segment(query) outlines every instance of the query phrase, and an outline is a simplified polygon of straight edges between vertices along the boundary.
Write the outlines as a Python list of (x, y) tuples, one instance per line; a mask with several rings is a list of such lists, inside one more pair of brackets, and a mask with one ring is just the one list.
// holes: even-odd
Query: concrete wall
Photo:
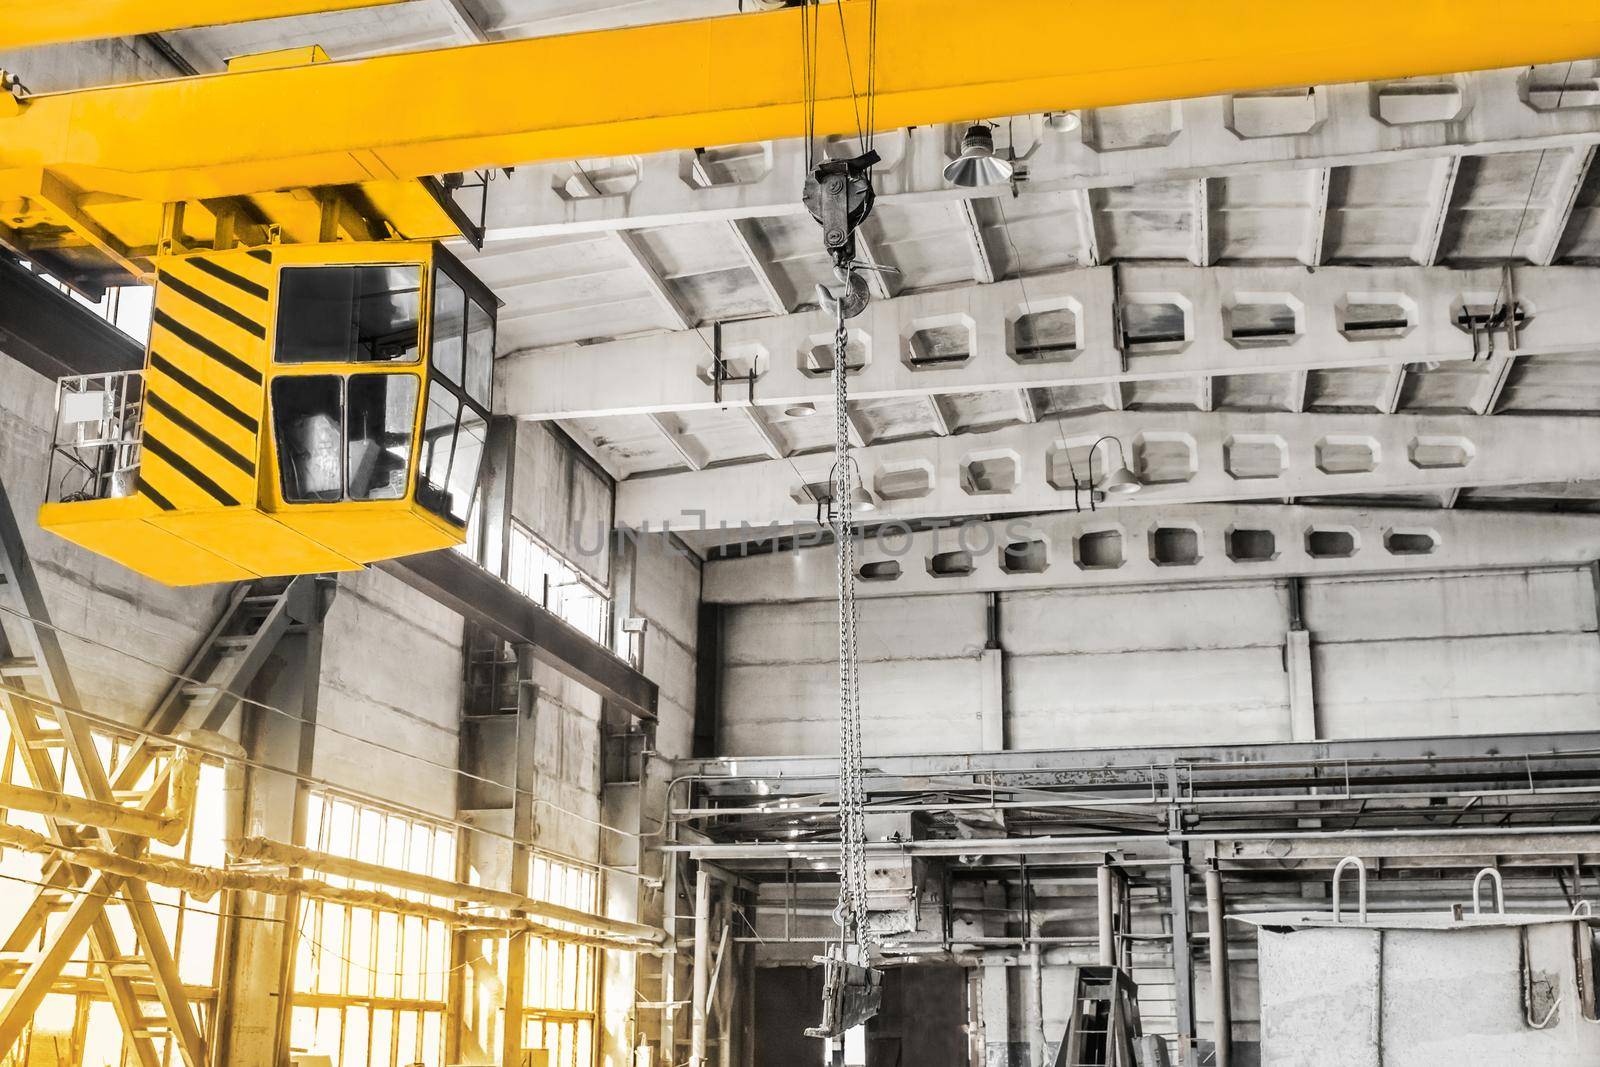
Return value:
[(340, 574), (338, 592), (325, 619), (317, 731), (313, 762), (314, 774), (347, 789), (447, 817), (455, 816), (458, 725), (461, 704), (463, 624), (460, 617), (381, 571)]
[(670, 758), (690, 755), (696, 702), (698, 630), (701, 569), (699, 560), (670, 534), (648, 534), (634, 539), (630, 611), (647, 621), (644, 642), (643, 673), (660, 687), (656, 749)]
[(611, 574), (609, 545), (614, 489), (611, 479), (554, 427), (543, 423), (523, 422), (518, 424), (513, 493), (513, 516), (585, 573), (604, 584), (610, 581)]
[[(1311, 638), (1316, 726), (1324, 738), (1592, 729), (1600, 724), (1600, 654), (1594, 580), (1589, 567), (1429, 576), (1303, 581), (1302, 613)], [(1293, 735), (1285, 643), (1290, 624), (1288, 587), (1281, 580), (1223, 585), (1004, 594), (999, 600), (999, 642), (1004, 652), (1005, 747), (1037, 748), (1289, 740)], [(981, 660), (987, 633), (985, 596), (959, 595), (862, 600), (859, 618), (865, 734), (868, 752), (956, 751), (983, 748), (980, 711), (991, 676)], [(719, 748), (723, 754), (823, 754), (836, 750), (835, 609), (827, 602), (730, 606), (725, 612)]]

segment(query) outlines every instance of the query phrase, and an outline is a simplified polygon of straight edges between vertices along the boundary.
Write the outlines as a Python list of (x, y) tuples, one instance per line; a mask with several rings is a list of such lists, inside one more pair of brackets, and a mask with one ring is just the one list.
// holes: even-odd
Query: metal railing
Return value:
[(58, 381), (46, 496), (46, 503), (63, 503), (129, 496), (135, 491), (142, 452), (142, 424), (144, 409), (143, 371), (135, 370), (65, 377)]

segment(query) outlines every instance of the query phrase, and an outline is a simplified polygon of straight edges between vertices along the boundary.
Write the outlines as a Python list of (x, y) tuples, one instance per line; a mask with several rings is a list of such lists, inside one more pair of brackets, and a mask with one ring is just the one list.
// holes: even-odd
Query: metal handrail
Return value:
[(1341, 921), (1341, 881), (1344, 871), (1352, 865), (1356, 868), (1358, 883), (1358, 922), (1365, 923), (1367, 919), (1367, 871), (1364, 863), (1359, 857), (1347, 856), (1339, 861), (1334, 870), (1332, 882), (1332, 910), (1335, 923)]
[(1495, 888), (1495, 898), (1498, 914), (1505, 915), (1505, 904), (1502, 878), (1499, 871), (1492, 867), (1485, 867), (1478, 872), (1474, 879), (1473, 886), (1473, 913), (1476, 917), (1481, 914), (1480, 894), (1481, 884), (1486, 877), (1492, 877)]

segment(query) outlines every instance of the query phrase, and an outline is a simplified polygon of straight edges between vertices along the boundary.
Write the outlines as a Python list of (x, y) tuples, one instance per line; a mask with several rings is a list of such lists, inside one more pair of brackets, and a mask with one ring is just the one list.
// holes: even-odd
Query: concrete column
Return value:
[[(519, 646), (514, 650), (517, 658), (518, 708), (512, 728), (515, 748), (514, 789), (511, 795), (511, 845), (507, 887), (511, 892), (524, 895), (528, 892), (530, 856), (527, 844), (535, 838), (536, 824), (532, 791), (536, 772), (537, 702), (538, 690), (532, 683), (534, 662), (532, 646)], [(504, 985), (504, 1024), (501, 1035), (503, 1063), (518, 1063), (523, 1055), (523, 1013), (526, 997), (526, 960), (530, 935), (523, 931), (509, 935), (505, 943), (506, 961)]]
[(1302, 630), (1289, 630), (1286, 639), (1286, 665), (1289, 681), (1291, 739), (1297, 741), (1317, 740), (1318, 731), (1313, 684), (1310, 631)]
[(981, 746), (984, 751), (1002, 751), (1005, 746), (1004, 651), (998, 648), (985, 648), (980, 654), (979, 666), (980, 674), (980, 728)]
[(1115, 966), (1117, 962), (1114, 923), (1116, 888), (1116, 872), (1110, 865), (1102, 865), (1097, 871), (1098, 963), (1103, 966)]
[(1300, 578), (1290, 578), (1287, 585), (1289, 618), (1285, 646), (1285, 670), (1288, 676), (1290, 712), (1290, 736), (1293, 741), (1317, 740), (1318, 735), (1311, 651), (1311, 632), (1305, 627), (1302, 611), (1302, 586)]
[(1170, 867), (1172, 955), (1176, 1025), (1178, 1044), (1178, 1063), (1186, 1067), (1193, 1067), (1196, 1063), (1194, 997), (1189, 918), (1190, 898), (1187, 859), (1181, 855)]
[[(1043, 965), (1041, 945), (1035, 940), (1028, 949), (1029, 980), (1028, 1019), (1032, 1067), (1046, 1067), (1047, 1038), (1045, 1032), (1043, 993)], [(1036, 926), (1028, 931), (1036, 938), (1039, 931)]]
[(703, 867), (697, 872), (694, 925), (693, 979), (691, 1009), (691, 1067), (705, 1067), (707, 1047), (707, 1013), (710, 978), (711, 874)]
[(1205, 871), (1207, 908), (1209, 957), (1215, 1031), (1215, 1067), (1231, 1067), (1231, 1006), (1228, 967), (1228, 950), (1224, 911), (1224, 899), (1220, 872), (1213, 867)]
[(988, 952), (983, 956), (980, 1001), (982, 1015), (984, 1047), (984, 1061), (987, 1067), (1010, 1067), (1010, 1019), (1009, 966), (1003, 952)]

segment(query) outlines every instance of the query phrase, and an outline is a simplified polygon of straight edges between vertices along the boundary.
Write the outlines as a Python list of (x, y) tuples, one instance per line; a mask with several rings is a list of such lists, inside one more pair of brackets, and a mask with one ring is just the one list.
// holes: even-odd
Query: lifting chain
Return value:
[(839, 657), (839, 716), (840, 738), (839, 770), (840, 884), (837, 914), (844, 945), (855, 944), (861, 962), (865, 962), (869, 941), (865, 846), (865, 807), (858, 664), (853, 521), (854, 461), (850, 454), (848, 394), (848, 337), (845, 310), (841, 303), (836, 312), (833, 377), (835, 390), (835, 455), (833, 497), (833, 532), (836, 544)]

